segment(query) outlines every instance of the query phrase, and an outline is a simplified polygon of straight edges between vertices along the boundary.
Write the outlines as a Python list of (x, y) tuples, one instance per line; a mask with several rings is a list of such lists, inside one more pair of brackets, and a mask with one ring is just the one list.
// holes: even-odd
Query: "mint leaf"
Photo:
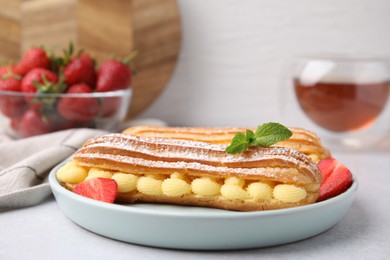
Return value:
[(255, 139), (256, 141), (255, 134), (252, 130), (248, 130), (247, 128), (246, 133), (246, 140), (249, 146), (251, 146), (255, 145)]
[(272, 122), (258, 126), (256, 130), (255, 135), (255, 144), (261, 146), (267, 147), (272, 145), (280, 141), (285, 140), (291, 137), (292, 136), (292, 132), (286, 127), (278, 123)]
[(244, 133), (239, 132), (233, 137), (232, 142), (225, 150), (227, 153), (232, 154), (236, 154), (241, 153), (247, 150), (248, 145), (247, 138)]
[(292, 132), (286, 127), (278, 123), (272, 122), (264, 124), (258, 126), (255, 132), (251, 130), (246, 130), (246, 134), (239, 132), (234, 136), (231, 143), (225, 150), (228, 154), (236, 154), (241, 153), (247, 150), (249, 146), (257, 146), (268, 147), (280, 141), (288, 139), (292, 136)]

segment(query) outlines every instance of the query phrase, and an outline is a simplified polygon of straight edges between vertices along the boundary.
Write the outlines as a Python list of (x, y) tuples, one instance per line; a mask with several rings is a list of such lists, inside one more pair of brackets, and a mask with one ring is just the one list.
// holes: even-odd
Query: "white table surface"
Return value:
[(275, 247), (248, 250), (211, 252), (171, 250), (141, 246), (117, 241), (97, 235), (78, 226), (65, 216), (58, 206), (53, 197), (41, 204), (33, 207), (13, 210), (5, 210), (0, 213), (0, 259), (135, 259), (235, 259), (239, 258), (284, 259), (390, 259), (390, 198), (389, 194), (390, 174), (389, 168), (390, 162), (390, 151), (381, 152), (341, 153), (333, 153), (335, 157), (348, 166), (359, 180), (359, 189), (355, 200), (347, 214), (338, 224), (329, 230), (317, 236), (302, 241)]

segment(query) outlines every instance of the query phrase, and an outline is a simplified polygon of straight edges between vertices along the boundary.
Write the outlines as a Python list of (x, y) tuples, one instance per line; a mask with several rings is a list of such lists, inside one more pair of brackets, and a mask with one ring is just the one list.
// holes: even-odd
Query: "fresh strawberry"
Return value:
[(65, 77), (65, 81), (69, 86), (80, 83), (84, 83), (92, 87), (96, 86), (95, 85), (96, 80), (95, 61), (87, 54), (85, 53), (73, 58), (66, 66), (63, 72)]
[[(66, 86), (59, 78), (56, 74), (49, 70), (40, 68), (36, 68), (27, 73), (24, 77), (21, 83), (21, 88), (22, 92), (27, 93), (62, 93)], [(48, 106), (52, 106), (55, 100), (53, 97), (50, 104), (49, 102), (49, 98), (45, 98), (29, 96), (25, 96), (26, 102), (30, 104), (35, 109), (39, 109), (44, 105)]]
[(106, 178), (94, 178), (85, 180), (74, 187), (73, 192), (82, 196), (96, 200), (110, 203), (114, 202), (117, 195), (117, 184), (115, 180)]
[(16, 94), (21, 92), (21, 84), (20, 80), (12, 77), (3, 79), (3, 77), (0, 77), (0, 91), (8, 91), (13, 92), (8, 94), (4, 93), (0, 98), (0, 111), (6, 116), (11, 118), (20, 115), (24, 112), (26, 104), (23, 97)]
[(99, 108), (98, 115), (101, 117), (108, 117), (113, 115), (119, 111), (121, 104), (121, 99), (118, 97), (107, 97), (102, 99), (101, 100), (100, 106)]
[[(69, 120), (83, 122), (91, 120), (96, 114), (98, 110), (98, 101), (96, 98), (86, 97), (62, 97), (59, 101), (57, 109), (59, 114), (63, 117)], [(85, 84), (77, 84), (69, 87), (69, 89), (64, 93), (71, 94), (75, 94), (92, 93), (92, 88)]]
[(12, 117), (10, 120), (9, 124), (12, 130), (16, 132), (19, 132), (20, 125), (21, 119), (21, 117)]
[(319, 169), (320, 169), (323, 176), (323, 181), (320, 187), (320, 193), (317, 201), (322, 201), (338, 195), (342, 193), (348, 189), (351, 185), (353, 180), (352, 175), (349, 169), (344, 165), (338, 161), (334, 158), (327, 158), (321, 160), (318, 164)]
[(40, 112), (34, 109), (28, 109), (24, 114), (19, 124), (19, 135), (22, 137), (27, 137), (48, 133), (54, 131), (55, 127), (55, 123), (46, 117), (41, 114)]
[(21, 92), (21, 82), (19, 79), (13, 78), (8, 78), (0, 77), (0, 90), (2, 91), (6, 91)]
[(18, 65), (16, 66), (15, 71), (18, 74), (23, 76), (33, 69), (38, 68), (42, 68), (47, 69), (49, 68), (51, 63), (46, 51), (40, 48), (31, 48), (25, 52)]
[(101, 64), (97, 74), (96, 90), (99, 92), (103, 92), (112, 91), (123, 89), (130, 87), (132, 80), (132, 71), (130, 67), (124, 63), (116, 60), (108, 60)]
[[(19, 96), (15, 93), (8, 93), (10, 94), (5, 94), (1, 96), (0, 101), (0, 111), (6, 116), (11, 118), (13, 117), (20, 116), (24, 112), (25, 108), (25, 103), (23, 97)], [(20, 76), (14, 73), (12, 67), (4, 67), (0, 68), (0, 91), (21, 92), (21, 85)]]
[(62, 91), (51, 90), (55, 88), (53, 87), (59, 80), (58, 76), (56, 74), (49, 70), (40, 68), (36, 68), (28, 72), (23, 79), (21, 84), (21, 88), (22, 92), (29, 93), (35, 93), (39, 91), (39, 92), (44, 93), (58, 93)]
[(11, 65), (9, 66), (4, 66), (0, 67), (0, 76), (7, 75), (15, 75), (15, 76), (17, 75), (16, 71), (16, 67), (15, 65)]

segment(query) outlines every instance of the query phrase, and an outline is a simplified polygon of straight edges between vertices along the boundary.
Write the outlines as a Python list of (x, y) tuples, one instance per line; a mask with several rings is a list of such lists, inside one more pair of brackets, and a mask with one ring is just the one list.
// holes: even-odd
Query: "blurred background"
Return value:
[(248, 0), (244, 1), (234, 0), (193, 1), (189, 0), (114, 0), (110, 1), (74, 0), (0, 0), (0, 59), (17, 60), (23, 51), (34, 45), (58, 46), (60, 50), (71, 41), (93, 53), (97, 59), (104, 59), (113, 53), (124, 55), (137, 48), (139, 55), (134, 62), (137, 72), (133, 83), (134, 95), (128, 118), (158, 118), (172, 125), (193, 126), (197, 125), (218, 126), (255, 126), (264, 121), (280, 121), (281, 92), (289, 79), (289, 64), (292, 58), (298, 54), (325, 52), (390, 56), (390, 0), (324, 0), (314, 1), (306, 0), (284, 1)]

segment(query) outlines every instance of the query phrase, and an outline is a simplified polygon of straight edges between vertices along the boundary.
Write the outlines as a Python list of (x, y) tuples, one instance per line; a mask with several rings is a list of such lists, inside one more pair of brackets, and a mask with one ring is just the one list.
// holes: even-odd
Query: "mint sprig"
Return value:
[(269, 122), (258, 126), (255, 132), (247, 129), (245, 134), (239, 131), (233, 138), (231, 144), (227, 147), (225, 151), (229, 154), (238, 154), (243, 152), (247, 150), (251, 146), (257, 146), (268, 147), (280, 141), (286, 140), (292, 136), (292, 132), (286, 127), (281, 124), (273, 122)]

